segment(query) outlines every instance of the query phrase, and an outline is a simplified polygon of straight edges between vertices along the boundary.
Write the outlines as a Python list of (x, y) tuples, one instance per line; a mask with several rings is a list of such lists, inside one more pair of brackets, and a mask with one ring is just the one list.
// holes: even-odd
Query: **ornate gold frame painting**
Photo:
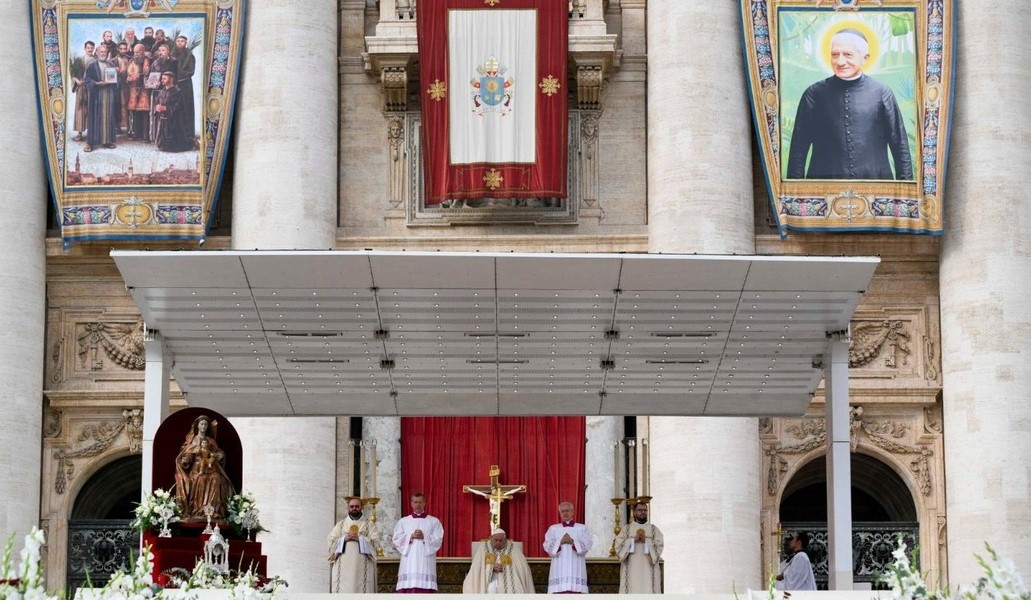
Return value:
[(943, 188), (948, 145), (954, 71), (954, 0), (742, 0), (743, 32), (752, 109), (773, 211), (781, 237), (792, 231), (870, 231), (941, 235)]
[(203, 239), (215, 203), (223, 173), (237, 83), (244, 19), (243, 0), (29, 0), (32, 13), (32, 36), (43, 141), (57, 217), (64, 242), (128, 239)]

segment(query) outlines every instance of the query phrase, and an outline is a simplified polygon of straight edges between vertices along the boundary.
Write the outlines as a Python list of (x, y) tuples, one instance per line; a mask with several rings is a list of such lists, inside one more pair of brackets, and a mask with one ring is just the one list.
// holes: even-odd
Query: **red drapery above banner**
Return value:
[[(491, 4), (481, 0), (420, 0), (417, 17), (420, 71), (426, 205), (433, 205), (452, 198), (516, 198), (539, 197), (562, 198), (567, 197), (567, 72), (568, 26), (567, 3), (554, 0), (507, 0)], [(536, 57), (525, 55), (536, 50)], [(534, 24), (526, 31), (527, 22)]]
[(470, 557), (472, 541), (489, 537), (488, 503), (485, 499), (463, 491), (463, 485), (490, 484), (488, 470), (493, 463), (501, 468), (500, 484), (527, 485), (527, 491), (503, 503), (501, 525), (512, 539), (523, 542), (524, 553), (529, 557), (545, 557), (542, 545), (546, 528), (558, 520), (557, 504), (568, 499), (576, 505), (578, 520), (582, 521), (584, 512), (586, 419), (582, 417), (414, 417), (402, 419), (401, 470), (403, 510), (409, 511), (408, 501), (411, 493), (421, 491), (427, 495), (428, 512), (441, 519), (445, 530), (445, 540), (438, 557)]

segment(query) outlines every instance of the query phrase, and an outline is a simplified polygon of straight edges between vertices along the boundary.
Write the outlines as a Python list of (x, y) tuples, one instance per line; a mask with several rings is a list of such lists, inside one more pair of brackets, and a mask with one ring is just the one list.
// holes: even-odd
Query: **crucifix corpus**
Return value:
[(502, 502), (513, 498), (514, 494), (526, 492), (526, 485), (504, 485), (499, 483), (500, 468), (496, 465), (491, 465), (489, 472), (490, 485), (463, 485), (463, 491), (486, 498), (490, 505), (490, 533), (500, 527)]

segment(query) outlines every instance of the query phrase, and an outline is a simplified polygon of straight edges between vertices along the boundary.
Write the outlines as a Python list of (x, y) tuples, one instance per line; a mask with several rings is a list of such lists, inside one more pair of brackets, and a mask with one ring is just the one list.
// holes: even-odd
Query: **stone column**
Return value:
[(5, 262), (0, 274), (0, 328), (5, 334), (0, 348), (0, 406), (4, 407), (6, 423), (0, 430), (0, 502), (0, 540), (6, 541), (11, 534), (17, 534), (16, 550), (21, 547), (22, 537), (40, 520), (40, 493), (42, 406), (44, 359), (45, 284), (45, 238), (47, 195), (39, 135), (39, 119), (35, 96), (31, 46), (24, 41), (30, 28), (28, 10), (6, 10), (0, 22), (0, 36), (7, 40), (17, 40), (0, 57), (0, 72), (4, 73), (5, 84), (0, 86), (0, 112), (3, 122), (0, 135), (6, 149), (0, 155), (0, 202), (4, 207), (4, 231), (0, 238), (0, 254)]
[[(338, 88), (337, 83), (337, 3), (333, 0), (311, 0), (299, 3), (276, 0), (249, 0), (247, 10), (247, 31), (237, 112), (233, 206), (232, 246), (236, 249), (327, 249), (335, 246), (337, 203)], [(245, 449), (244, 488), (255, 494), (268, 533), (262, 534), (263, 548), (268, 555), (270, 574), (284, 576), (293, 592), (328, 592), (329, 578), (325, 539), (335, 520), (336, 427), (334, 418), (233, 418)]]
[(1031, 41), (1025, 24), (1031, 19), (1031, 5), (1017, 0), (1002, 0), (985, 4), (958, 3), (957, 22), (963, 26), (957, 51), (955, 116), (946, 184), (945, 213), (946, 233), (942, 241), (940, 273), (944, 429), (949, 581), (953, 586), (972, 583), (982, 572), (971, 555), (984, 552), (985, 541), (1011, 560), (1026, 579), (1031, 571), (1031, 406), (1028, 400), (1031, 377), (1031, 223), (1026, 197), (1027, 176), (1031, 171), (1031, 116), (1026, 109), (1031, 100), (1031, 85), (1025, 75), (1031, 67)]
[[(741, 42), (739, 2), (657, 2), (648, 5), (648, 173), (649, 251), (667, 253), (754, 254), (751, 142), (751, 119), (747, 102)], [(665, 564), (678, 566), (665, 572), (665, 593), (726, 593), (732, 588), (761, 588), (760, 524), (760, 449), (755, 418), (686, 418), (654, 417), (650, 419), (652, 517), (667, 539), (691, 540), (689, 544), (667, 544), (664, 554)]]
[[(587, 486), (585, 493), (584, 521), (590, 528), (594, 539), (594, 543), (588, 557), (608, 557), (614, 538), (614, 510), (611, 501), (613, 497), (613, 463), (614, 457), (613, 444), (622, 439), (623, 429), (623, 416), (587, 416), (586, 420), (587, 434), (586, 460)], [(621, 522), (625, 518), (621, 515)]]
[(337, 4), (335, 0), (311, 0), (304, 2), (283, 2), (279, 0), (250, 0), (247, 5), (247, 26), (237, 112), (233, 206), (233, 247), (239, 249), (324, 249), (334, 247), (336, 235), (338, 149)]

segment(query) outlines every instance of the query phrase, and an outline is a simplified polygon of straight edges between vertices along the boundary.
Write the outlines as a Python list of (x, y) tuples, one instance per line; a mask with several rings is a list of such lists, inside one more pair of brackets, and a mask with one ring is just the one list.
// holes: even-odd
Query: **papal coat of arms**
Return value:
[(513, 98), (512, 94), (514, 82), (512, 78), (506, 78), (507, 67), (501, 66), (498, 60), (492, 56), (487, 59), (483, 65), (477, 66), (476, 71), (478, 76), (471, 79), (473, 106), (473, 112), (478, 115), (495, 114), (503, 117), (512, 111), (511, 103)]

